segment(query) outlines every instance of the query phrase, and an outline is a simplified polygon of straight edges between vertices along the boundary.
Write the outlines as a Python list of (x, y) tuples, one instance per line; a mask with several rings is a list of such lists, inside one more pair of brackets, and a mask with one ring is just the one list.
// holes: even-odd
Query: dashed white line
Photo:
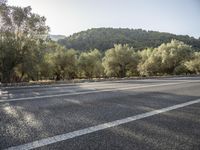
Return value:
[(7, 150), (28, 150), (44, 146), (62, 141), (70, 139), (77, 137), (95, 132), (113, 127), (121, 125), (127, 123), (135, 121), (141, 119), (156, 115), (157, 114), (163, 113), (166, 112), (180, 108), (194, 104), (199, 103), (200, 103), (200, 99), (196, 99), (198, 100), (195, 100), (183, 103), (168, 107), (152, 111), (146, 113), (138, 114), (139, 115), (132, 116), (118, 120), (113, 121), (101, 124), (87, 128), (71, 132), (65, 134), (57, 135), (52, 137), (46, 138), (28, 143), (26, 144), (16, 146), (5, 149)]
[(19, 101), (32, 100), (44, 98), (48, 98), (57, 97), (68, 96), (79, 95), (86, 94), (97, 93), (104, 92), (121, 91), (135, 89), (145, 88), (152, 87), (162, 86), (173, 85), (177, 85), (187, 83), (191, 83), (196, 82), (198, 81), (184, 81), (186, 82), (172, 83), (156, 84), (151, 85), (147, 85), (137, 86), (131, 87), (119, 88), (109, 89), (99, 90), (101, 89), (94, 91), (87, 91), (81, 92), (69, 93), (61, 94), (49, 95), (39, 96), (27, 97), (21, 98), (5, 99), (6, 100), (2, 99), (1, 98), (0, 103), (6, 102)]

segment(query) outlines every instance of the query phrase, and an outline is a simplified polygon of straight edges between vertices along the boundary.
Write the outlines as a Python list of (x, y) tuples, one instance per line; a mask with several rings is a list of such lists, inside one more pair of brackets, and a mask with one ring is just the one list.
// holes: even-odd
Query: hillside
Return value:
[(128, 44), (138, 50), (145, 49), (143, 48), (150, 47), (156, 47), (163, 43), (165, 43), (171, 41), (171, 39), (175, 39), (180, 40), (187, 44), (192, 45), (192, 47), (196, 50), (200, 50), (200, 39), (196, 39), (187, 35), (183, 36), (184, 35), (177, 35), (168, 33), (153, 31), (146, 31), (141, 29), (113, 28), (94, 28), (86, 31), (79, 32), (58, 41), (61, 45), (63, 45), (67, 48), (73, 48), (77, 50), (87, 50), (96, 48), (102, 51), (104, 51), (107, 49), (111, 48), (115, 44)]
[(51, 40), (56, 41), (66, 38), (66, 36), (62, 35), (54, 35), (50, 34), (49, 36)]

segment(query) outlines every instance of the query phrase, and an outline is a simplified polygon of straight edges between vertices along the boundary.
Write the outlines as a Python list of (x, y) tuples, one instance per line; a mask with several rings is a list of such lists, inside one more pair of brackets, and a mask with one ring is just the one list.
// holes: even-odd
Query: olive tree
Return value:
[(63, 47), (62, 47), (58, 45), (56, 50), (48, 54), (47, 54), (46, 58), (49, 58), (46, 60), (51, 67), (53, 71), (53, 75), (54, 75), (56, 80), (72, 79), (76, 77), (77, 67), (77, 52), (75, 50), (71, 49), (68, 50)]
[(191, 46), (187, 45), (180, 41), (176, 40), (172, 40), (171, 42), (164, 44), (160, 45), (158, 48), (143, 50), (144, 51), (140, 53), (141, 59), (141, 61), (138, 66), (138, 69), (141, 75), (154, 75), (173, 74), (181, 74), (187, 72), (187, 70), (185, 66), (184, 65), (185, 61), (187, 61), (191, 59), (193, 55), (193, 52)]
[(88, 51), (90, 52), (82, 52), (79, 57), (78, 64), (79, 69), (79, 73), (81, 77), (91, 78), (96, 77), (100, 77), (102, 75), (103, 71), (102, 63), (101, 58), (101, 52), (100, 54), (99, 50), (95, 49), (93, 50)]
[(40, 44), (44, 42), (45, 38), (49, 30), (48, 26), (45, 25), (45, 18), (31, 12), (31, 7), (23, 7), (25, 8), (20, 7), (8, 6), (5, 2), (0, 5), (0, 33), (1, 47), (0, 45), (1, 51), (0, 57), (1, 75), (1, 82), (8, 82), (17, 81), (23, 78), (23, 76), (27, 76), (31, 78), (35, 78), (34, 74), (37, 72), (37, 65), (40, 58), (41, 50), (39, 50)]
[(104, 65), (106, 75), (112, 77), (110, 76), (119, 77), (125, 77), (128, 73), (129, 75), (136, 74), (137, 72), (137, 68), (138, 60), (139, 58), (137, 54), (132, 48), (127, 45), (123, 45), (119, 44), (113, 46), (115, 47), (108, 50), (105, 52), (105, 56), (103, 59), (103, 67)]
[(190, 60), (185, 62), (185, 65), (188, 70), (192, 73), (200, 74), (200, 52), (195, 52), (193, 59)]

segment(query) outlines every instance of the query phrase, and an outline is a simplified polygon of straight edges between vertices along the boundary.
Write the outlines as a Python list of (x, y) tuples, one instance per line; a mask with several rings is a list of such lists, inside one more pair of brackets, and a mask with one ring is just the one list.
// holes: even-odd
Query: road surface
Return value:
[(15, 87), (3, 88), (0, 97), (0, 149), (18, 149), (65, 150), (145, 150), (158, 149), (162, 150), (171, 149), (200, 150), (200, 77), (182, 78), (153, 79), (139, 80), (127, 80), (83, 83), (71, 85), (66, 84), (49, 86)]

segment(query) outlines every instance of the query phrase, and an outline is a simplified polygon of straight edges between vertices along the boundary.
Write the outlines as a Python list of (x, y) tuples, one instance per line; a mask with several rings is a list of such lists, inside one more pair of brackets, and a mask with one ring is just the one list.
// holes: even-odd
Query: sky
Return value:
[(187, 35), (192, 36), (196, 38), (200, 38), (200, 0), (8, 0), (8, 5), (20, 6), (24, 7), (27, 6), (31, 6), (34, 13), (37, 13), (47, 18), (46, 24), (51, 28), (50, 34), (60, 34), (68, 36), (74, 33), (92, 28), (105, 27), (122, 28), (126, 28), (141, 29), (173, 33), (176, 34)]

